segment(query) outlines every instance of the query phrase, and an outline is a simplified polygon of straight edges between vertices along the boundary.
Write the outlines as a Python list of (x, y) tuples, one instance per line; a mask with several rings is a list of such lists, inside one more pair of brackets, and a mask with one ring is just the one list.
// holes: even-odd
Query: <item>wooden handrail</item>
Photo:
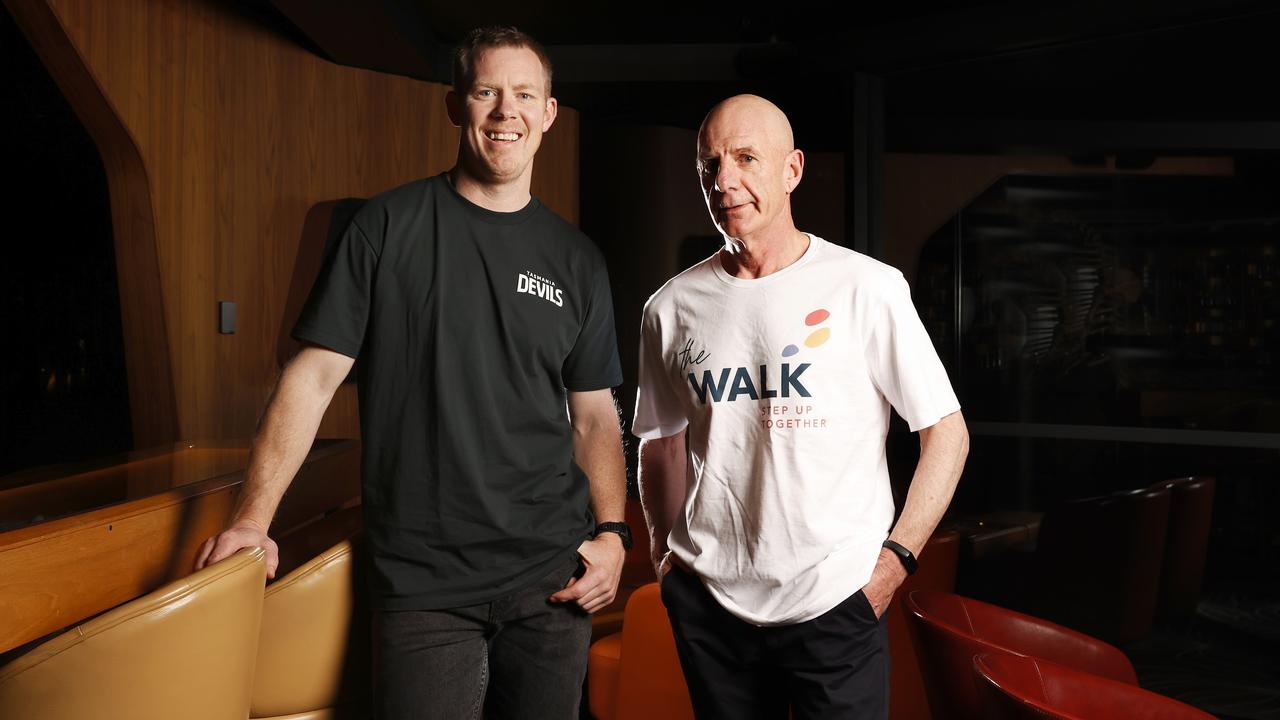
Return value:
[[(225, 525), (243, 480), (243, 469), (83, 513), (0, 533), (0, 652), (7, 651), (139, 596), (190, 572), (198, 545)], [(352, 440), (318, 441), (297, 474), (273, 524), (273, 534), (282, 534), (316, 517), (359, 501), (359, 442)]]

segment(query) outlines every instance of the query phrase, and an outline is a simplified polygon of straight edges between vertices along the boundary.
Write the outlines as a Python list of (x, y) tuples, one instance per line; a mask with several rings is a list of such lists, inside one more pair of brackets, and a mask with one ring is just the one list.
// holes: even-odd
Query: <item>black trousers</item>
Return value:
[(682, 668), (688, 684), (695, 713), (700, 720), (724, 718), (783, 720), (789, 708), (795, 720), (814, 718), (884, 719), (888, 717), (889, 661), (886, 617), (878, 619), (861, 589), (820, 617), (793, 625), (761, 627), (740, 620), (721, 607), (695, 576), (674, 568), (662, 579), (661, 594), (670, 618)]
[(578, 717), (580, 695), (586, 668), (591, 628), (590, 616), (573, 603), (551, 604), (546, 598), (563, 588), (580, 567), (576, 557), (564, 561), (534, 585), (488, 603), (444, 610), (376, 612), (373, 618), (374, 685), (376, 717), (381, 720), (468, 720), (482, 716), (493, 719), (546, 718), (550, 720), (573, 720)]

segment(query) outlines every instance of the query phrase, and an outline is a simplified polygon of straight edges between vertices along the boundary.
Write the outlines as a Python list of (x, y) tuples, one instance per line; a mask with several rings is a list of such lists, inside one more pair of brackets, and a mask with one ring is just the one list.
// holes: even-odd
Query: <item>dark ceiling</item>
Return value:
[(772, 98), (791, 115), (800, 142), (813, 149), (843, 150), (852, 112), (851, 78), (856, 71), (877, 77), (883, 91), (886, 145), (895, 150), (959, 151), (1053, 144), (1056, 132), (1067, 145), (1090, 142), (1080, 134), (1115, 123), (1191, 123), (1209, 138), (1181, 144), (1221, 144), (1222, 123), (1254, 122), (1265, 143), (1280, 148), (1269, 123), (1280, 119), (1280, 98), (1270, 77), (1280, 54), (1280, 6), (1255, 0), (1169, 0), (1162, 2), (1009, 2), (958, 0), (852, 5), (788, 1), (769, 10), (709, 11), (701, 4), (635, 6), (629, 13), (612, 3), (429, 3), (422, 0), (258, 0), (287, 31), (335, 62), (448, 83), (450, 47), (467, 29), (484, 24), (513, 24), (541, 39), (556, 65), (556, 97), (593, 120), (696, 127), (708, 107), (729, 94), (750, 91)]

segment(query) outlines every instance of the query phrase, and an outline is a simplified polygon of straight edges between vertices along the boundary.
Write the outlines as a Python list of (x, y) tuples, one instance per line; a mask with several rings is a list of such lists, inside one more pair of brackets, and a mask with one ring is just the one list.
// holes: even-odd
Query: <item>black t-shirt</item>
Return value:
[(574, 462), (566, 392), (610, 388), (621, 382), (607, 269), (599, 251), (587, 237), (534, 199), (518, 212), (500, 213), (481, 208), (459, 195), (444, 174), (398, 187), (367, 202), (328, 254), (293, 336), (356, 358), (361, 417), (363, 506), (373, 559), (372, 585), (375, 607), (388, 610), (435, 609), (485, 602), (528, 585), (572, 553), (593, 529), (586, 476)]

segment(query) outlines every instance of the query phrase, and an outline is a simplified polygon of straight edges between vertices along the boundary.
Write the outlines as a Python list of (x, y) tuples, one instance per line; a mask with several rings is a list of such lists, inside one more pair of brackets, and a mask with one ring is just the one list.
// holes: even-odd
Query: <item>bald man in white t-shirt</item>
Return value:
[[(640, 489), (652, 540), (652, 553), (696, 712), (702, 718), (888, 717), (888, 647), (883, 613), (949, 504), (967, 453), (968, 437), (955, 393), (910, 300), (908, 284), (896, 269), (795, 228), (789, 198), (802, 179), (804, 159), (783, 112), (763, 98), (746, 95), (727, 99), (710, 111), (699, 132), (697, 165), (708, 209), (726, 244), (716, 254), (669, 280), (644, 309), (638, 398), (633, 431), (640, 438)], [(885, 457), (890, 405), (920, 434), (921, 457), (897, 523)]]

